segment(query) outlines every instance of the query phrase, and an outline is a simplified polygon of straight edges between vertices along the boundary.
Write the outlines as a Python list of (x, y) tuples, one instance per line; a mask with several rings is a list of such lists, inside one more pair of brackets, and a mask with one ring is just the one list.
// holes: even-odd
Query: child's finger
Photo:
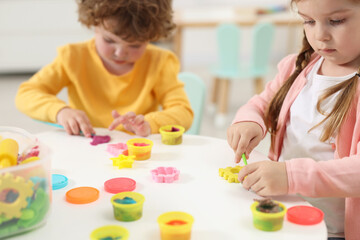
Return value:
[(144, 123), (145, 119), (143, 115), (137, 115), (134, 119), (134, 124), (136, 125), (140, 125)]
[(251, 163), (253, 164), (249, 164), (243, 167), (240, 171), (238, 175), (238, 180), (241, 182), (243, 182), (245, 177), (257, 170), (258, 163)]
[(121, 115), (115, 110), (112, 111), (112, 116), (114, 119), (120, 117)]
[(79, 135), (80, 133), (80, 128), (77, 121), (75, 119), (71, 119), (70, 121), (69, 119), (68, 125), (69, 123), (69, 127), (73, 135)]
[(110, 131), (115, 129), (118, 125), (123, 124), (127, 123), (126, 122), (123, 116), (118, 116), (120, 117), (115, 118), (111, 124), (110, 124), (108, 128)]

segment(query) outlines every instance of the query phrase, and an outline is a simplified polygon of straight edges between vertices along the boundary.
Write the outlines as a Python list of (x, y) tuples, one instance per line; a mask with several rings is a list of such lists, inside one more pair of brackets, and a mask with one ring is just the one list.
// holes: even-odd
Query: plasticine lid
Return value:
[(320, 223), (323, 220), (324, 214), (321, 210), (315, 207), (309, 206), (295, 206), (287, 209), (287, 217), (288, 221), (296, 224), (303, 225), (312, 225)]
[(69, 190), (66, 194), (66, 201), (70, 202), (68, 203), (79, 204), (83, 204), (90, 203), (96, 201), (99, 197), (99, 190), (95, 188), (91, 187), (79, 187)]
[(104, 183), (104, 187), (107, 192), (112, 193), (116, 193), (132, 191), (136, 188), (136, 183), (133, 179), (127, 178), (115, 178), (108, 180)]
[(52, 190), (55, 190), (63, 188), (68, 185), (68, 178), (66, 176), (58, 174), (52, 174)]

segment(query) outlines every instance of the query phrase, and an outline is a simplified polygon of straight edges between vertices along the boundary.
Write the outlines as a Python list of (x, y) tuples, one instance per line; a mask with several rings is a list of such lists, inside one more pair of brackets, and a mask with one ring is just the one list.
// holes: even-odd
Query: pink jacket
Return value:
[[(331, 161), (324, 161), (316, 162), (312, 159), (308, 158), (297, 158), (286, 161), (286, 168), (288, 179), (289, 194), (299, 193), (305, 196), (314, 197), (346, 197), (345, 216), (345, 234), (346, 240), (355, 240), (360, 239), (360, 129), (360, 101), (359, 97), (360, 93), (360, 83), (356, 95), (350, 114), (337, 135), (334, 147), (334, 159), (328, 159)], [(244, 121), (250, 121), (258, 123), (263, 129), (265, 135), (266, 128), (263, 118), (266, 108), (274, 95), (294, 70), (295, 67), (296, 55), (290, 55), (283, 59), (278, 65), (278, 73), (274, 80), (268, 83), (265, 89), (260, 95), (256, 95), (249, 100), (249, 102), (238, 110), (233, 123)], [(274, 151), (270, 150), (269, 154), (269, 158), (274, 161), (278, 161), (282, 148), (283, 139), (286, 127), (286, 123), (289, 119), (290, 108), (295, 99), (307, 82), (306, 76), (320, 57), (319, 55), (314, 54), (311, 61), (294, 82), (285, 99), (280, 113), (278, 122), (279, 130), (276, 138)]]

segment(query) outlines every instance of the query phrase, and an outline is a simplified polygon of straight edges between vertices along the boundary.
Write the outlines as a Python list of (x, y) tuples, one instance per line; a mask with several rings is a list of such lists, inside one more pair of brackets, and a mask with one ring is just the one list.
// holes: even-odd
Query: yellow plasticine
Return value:
[(27, 181), (22, 177), (18, 176), (14, 176), (10, 173), (4, 173), (0, 178), (0, 192), (7, 189), (12, 189), (16, 190), (19, 194), (17, 198), (14, 202), (10, 203), (0, 202), (0, 215), (3, 214), (5, 215), (3, 216), (9, 219), (16, 218), (20, 218), (22, 213), (21, 214), (21, 209), (25, 208), (28, 205), (27, 198), (32, 196), (33, 192), (33, 182)]
[(20, 164), (24, 164), (39, 160), (40, 158), (35, 156), (33, 157), (28, 158), (21, 162), (20, 163)]
[(135, 159), (135, 157), (134, 155), (128, 156), (121, 154), (119, 156), (114, 158), (110, 158), (113, 162), (113, 166), (117, 166), (119, 169), (126, 168), (132, 168), (132, 165)]
[(238, 174), (242, 168), (242, 166), (238, 166), (234, 167), (228, 167), (224, 169), (222, 168), (219, 169), (219, 176), (223, 177), (226, 180), (230, 183), (239, 183), (238, 176)]

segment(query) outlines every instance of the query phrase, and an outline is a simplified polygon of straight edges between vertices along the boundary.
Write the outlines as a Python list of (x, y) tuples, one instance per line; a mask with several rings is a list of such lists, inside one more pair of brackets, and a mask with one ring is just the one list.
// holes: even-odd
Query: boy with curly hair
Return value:
[[(35, 119), (51, 122), (56, 122), (64, 127), (68, 134), (77, 135), (82, 131), (87, 138), (95, 133), (93, 127), (105, 127), (111, 130), (125, 130), (140, 136), (147, 136), (152, 133), (157, 133), (161, 126), (171, 124), (183, 125), (187, 130), (191, 125), (193, 118), (193, 113), (183, 85), (177, 77), (180, 68), (178, 60), (173, 53), (148, 43), (168, 36), (175, 27), (172, 18), (171, 0), (77, 0), (78, 5), (79, 21), (87, 27), (94, 29), (95, 37), (87, 42), (69, 44), (58, 49), (58, 55), (52, 63), (44, 67), (27, 81), (21, 84), (18, 90), (16, 98), (16, 106), (22, 112)], [(55, 96), (66, 86), (68, 90), (68, 104)]]

